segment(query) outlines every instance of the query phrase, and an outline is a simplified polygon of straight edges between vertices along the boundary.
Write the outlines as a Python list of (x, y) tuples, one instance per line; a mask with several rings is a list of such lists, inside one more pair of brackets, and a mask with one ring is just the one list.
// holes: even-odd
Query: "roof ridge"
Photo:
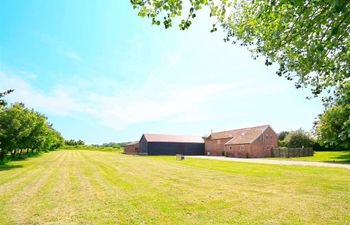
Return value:
[(271, 126), (269, 125), (267, 126), (266, 127), (266, 128), (262, 130), (260, 134), (253, 140), (250, 142), (252, 143), (256, 141), (266, 130)]
[(204, 139), (200, 136), (182, 135), (177, 135), (159, 134), (148, 134), (144, 133), (142, 136), (146, 138), (147, 141), (152, 142), (179, 142), (198, 143), (204, 143)]
[(153, 133), (143, 133), (143, 135), (155, 135), (170, 136), (185, 136), (196, 137), (200, 137), (202, 136), (192, 135), (188, 135), (174, 134), (167, 134)]
[(216, 132), (213, 132), (213, 134), (224, 133), (224, 132), (235, 131), (247, 129), (250, 129), (262, 127), (266, 127), (265, 129), (271, 125), (266, 124), (268, 125), (262, 125), (250, 127), (241, 128), (228, 130)]

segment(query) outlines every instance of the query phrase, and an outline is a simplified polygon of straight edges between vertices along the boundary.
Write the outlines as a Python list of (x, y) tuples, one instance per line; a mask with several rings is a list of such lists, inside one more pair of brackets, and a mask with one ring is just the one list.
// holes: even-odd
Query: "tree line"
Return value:
[[(60, 147), (64, 144), (64, 140), (60, 133), (54, 129), (48, 121), (46, 116), (40, 113), (26, 107), (21, 103), (15, 103), (7, 107), (5, 100), (1, 99), (0, 110), (0, 163), (7, 159), (12, 159), (25, 158), (29, 156), (35, 155), (41, 152), (46, 152), (54, 150)], [(11, 92), (10, 91), (0, 93), (0, 99)]]

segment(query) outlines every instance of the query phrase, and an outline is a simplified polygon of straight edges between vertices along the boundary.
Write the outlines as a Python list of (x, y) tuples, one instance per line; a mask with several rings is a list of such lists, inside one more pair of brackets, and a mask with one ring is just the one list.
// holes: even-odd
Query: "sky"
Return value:
[(138, 140), (143, 133), (154, 133), (196, 135), (200, 136), (207, 135), (212, 132), (259, 125), (270, 124), (275, 131), (302, 129), (311, 130), (315, 119), (323, 110), (320, 99), (307, 100), (306, 97), (311, 95), (310, 91), (295, 89), (293, 82), (275, 75), (277, 65), (266, 67), (263, 59), (254, 60), (248, 50), (244, 47), (223, 42), (225, 35), (222, 31), (210, 33), (211, 23), (207, 12), (203, 11), (196, 19), (189, 31), (181, 31), (175, 26), (171, 29), (151, 25), (151, 21), (137, 16), (137, 11), (133, 10), (129, 1), (102, 0), (98, 1), (72, 0), (27, 0), (0, 0), (0, 90), (15, 89), (6, 99), (9, 103), (22, 102), (27, 106), (45, 114), (56, 129), (67, 139), (81, 139), (90, 144), (97, 144)]

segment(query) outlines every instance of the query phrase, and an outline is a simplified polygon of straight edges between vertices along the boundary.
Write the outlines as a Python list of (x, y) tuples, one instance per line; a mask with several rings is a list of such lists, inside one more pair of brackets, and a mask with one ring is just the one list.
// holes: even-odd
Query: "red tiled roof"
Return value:
[(269, 126), (270, 125), (265, 125), (261, 126), (246, 128), (232, 130), (220, 132), (215, 133), (211, 134), (211, 139), (215, 139), (232, 138), (231, 140), (226, 143), (227, 144), (238, 144), (251, 143), (259, 137)]
[(194, 136), (173, 135), (155, 134), (144, 134), (144, 136), (148, 142), (168, 142), (187, 143), (204, 143), (204, 141), (202, 137)]

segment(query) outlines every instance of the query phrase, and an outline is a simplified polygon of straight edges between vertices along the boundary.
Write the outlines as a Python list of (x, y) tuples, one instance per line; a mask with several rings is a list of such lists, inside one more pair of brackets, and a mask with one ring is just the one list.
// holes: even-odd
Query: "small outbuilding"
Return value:
[(139, 145), (139, 154), (150, 155), (174, 155), (178, 154), (191, 155), (204, 155), (204, 140), (202, 137), (192, 136), (173, 135), (155, 134), (143, 134), (140, 140)]
[(137, 154), (139, 149), (139, 141), (133, 141), (135, 142), (131, 142), (125, 145), (124, 149), (124, 153), (127, 154)]

